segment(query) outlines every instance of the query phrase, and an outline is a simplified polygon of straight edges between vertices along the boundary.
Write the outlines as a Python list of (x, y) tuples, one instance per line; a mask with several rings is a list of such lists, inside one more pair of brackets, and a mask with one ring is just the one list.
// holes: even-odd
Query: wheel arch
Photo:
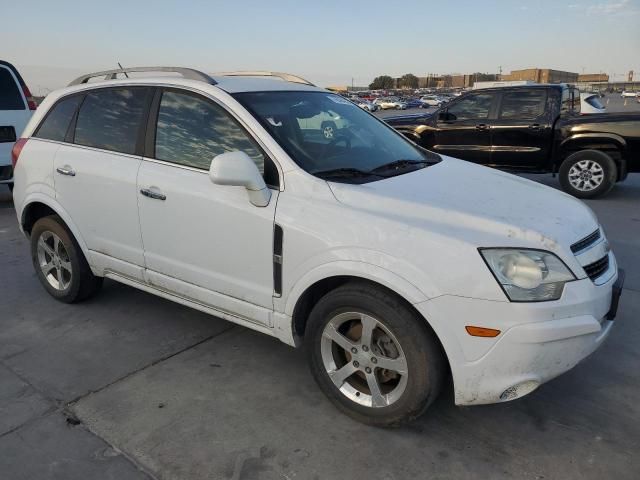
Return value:
[(300, 344), (299, 340), (304, 337), (307, 320), (312, 309), (321, 298), (331, 291), (349, 282), (356, 282), (365, 283), (383, 290), (396, 297), (411, 311), (419, 318), (423, 320), (424, 324), (433, 334), (442, 352), (449, 374), (452, 372), (450, 359), (450, 355), (433, 325), (415, 306), (420, 300), (416, 300), (415, 293), (409, 293), (401, 287), (391, 286), (388, 282), (351, 272), (333, 275), (319, 279), (308, 285), (297, 295), (290, 308), (291, 328), (295, 344)]
[(40, 218), (52, 215), (59, 216), (71, 233), (80, 247), (86, 259), (88, 256), (88, 248), (79, 230), (63, 207), (56, 201), (44, 195), (34, 195), (26, 199), (20, 215), (20, 223), (22, 229), (29, 237), (33, 226)]
[(572, 154), (580, 151), (589, 150), (595, 150), (609, 155), (615, 163), (617, 168), (617, 180), (623, 179), (626, 175), (627, 168), (625, 155), (627, 144), (624, 138), (618, 135), (610, 133), (608, 134), (590, 134), (587, 133), (574, 135), (564, 140), (560, 145), (560, 154), (553, 171), (558, 171), (562, 163)]

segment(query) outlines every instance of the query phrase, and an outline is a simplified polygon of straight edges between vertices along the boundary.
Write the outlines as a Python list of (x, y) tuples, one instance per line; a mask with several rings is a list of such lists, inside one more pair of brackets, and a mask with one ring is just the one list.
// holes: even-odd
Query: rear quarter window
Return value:
[(6, 68), (0, 66), (0, 110), (25, 110), (26, 108), (19, 86), (10, 71)]
[(73, 96), (57, 103), (46, 116), (44, 120), (39, 127), (34, 136), (38, 138), (60, 141), (64, 141), (69, 125), (82, 98), (81, 96)]

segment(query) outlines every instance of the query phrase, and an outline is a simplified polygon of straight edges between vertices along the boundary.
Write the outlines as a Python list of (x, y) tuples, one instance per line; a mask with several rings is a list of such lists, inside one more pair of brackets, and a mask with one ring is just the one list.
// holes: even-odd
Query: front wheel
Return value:
[(352, 282), (332, 291), (323, 297), (312, 310), (305, 336), (305, 345), (312, 374), (323, 392), (340, 410), (358, 421), (375, 426), (395, 426), (411, 421), (423, 413), (439, 394), (446, 369), (439, 343), (424, 321), (402, 301), (390, 292), (365, 283)]
[(578, 198), (587, 199), (595, 198), (606, 194), (614, 187), (617, 177), (617, 168), (613, 159), (605, 153), (597, 150), (583, 150), (569, 155), (562, 163), (559, 170), (559, 177), (560, 183), (564, 191)]

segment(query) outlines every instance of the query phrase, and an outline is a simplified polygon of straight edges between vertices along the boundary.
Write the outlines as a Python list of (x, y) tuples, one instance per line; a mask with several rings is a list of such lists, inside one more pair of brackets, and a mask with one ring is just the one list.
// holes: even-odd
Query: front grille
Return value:
[(7, 165), (9, 166), (4, 166), (0, 167), (0, 181), (8, 180), (12, 178), (13, 174), (13, 170), (11, 165)]
[(583, 250), (590, 246), (599, 240), (601, 236), (600, 229), (598, 229), (591, 234), (570, 246), (571, 250), (574, 254)]
[(595, 280), (605, 272), (609, 269), (609, 255), (607, 254), (602, 258), (590, 264), (583, 267), (586, 273), (591, 280)]

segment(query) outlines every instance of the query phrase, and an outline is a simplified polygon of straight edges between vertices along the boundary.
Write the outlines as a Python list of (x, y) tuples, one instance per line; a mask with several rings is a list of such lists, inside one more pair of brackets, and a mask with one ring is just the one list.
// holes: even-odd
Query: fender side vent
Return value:
[(283, 249), (283, 231), (281, 226), (275, 224), (274, 228), (273, 249), (273, 265), (274, 287), (274, 296), (280, 296), (282, 292), (282, 271), (283, 255), (282, 257)]

